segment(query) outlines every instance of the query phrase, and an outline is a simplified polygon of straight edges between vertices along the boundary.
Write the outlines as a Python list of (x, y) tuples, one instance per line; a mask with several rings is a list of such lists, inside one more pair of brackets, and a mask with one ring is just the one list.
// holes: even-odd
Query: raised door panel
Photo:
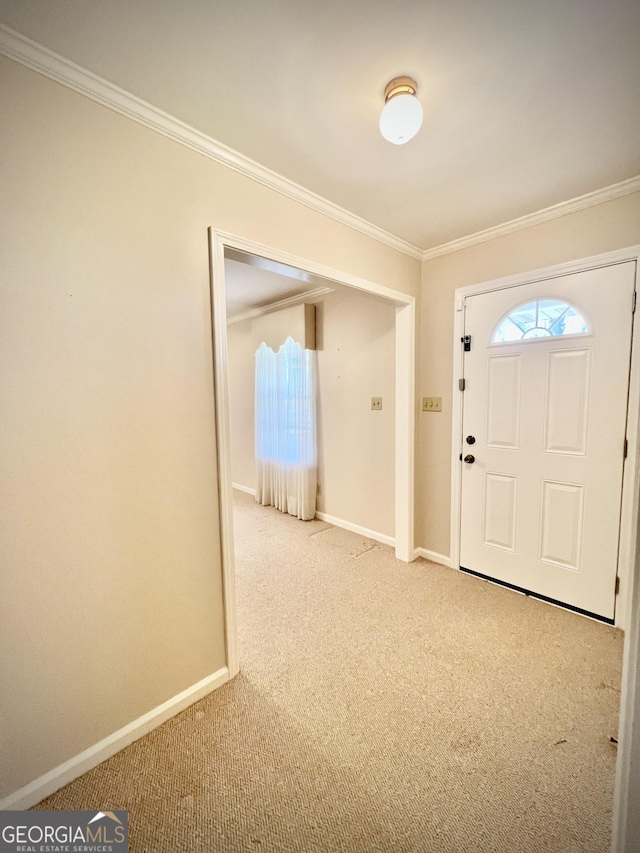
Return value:
[(591, 348), (586, 348), (550, 351), (547, 356), (544, 432), (544, 452), (549, 453), (576, 455), (584, 456), (587, 452), (587, 431), (589, 415), (590, 382), (591, 366)]
[(583, 485), (544, 480), (542, 486), (540, 544), (540, 561), (575, 571), (580, 571), (583, 537), (583, 514), (585, 489)]
[(517, 509), (517, 479), (513, 476), (498, 473), (486, 472), (484, 479), (483, 521), (483, 543), (503, 550), (514, 551), (515, 547), (516, 515)]
[(521, 393), (521, 354), (510, 355), (489, 357), (487, 361), (486, 424), (486, 443), (488, 447), (517, 450), (519, 445)]

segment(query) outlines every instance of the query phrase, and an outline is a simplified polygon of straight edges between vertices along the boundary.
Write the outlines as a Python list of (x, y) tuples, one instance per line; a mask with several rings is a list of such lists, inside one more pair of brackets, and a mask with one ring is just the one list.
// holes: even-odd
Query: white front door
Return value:
[(461, 568), (612, 622), (614, 615), (632, 325), (632, 301), (635, 284), (635, 262), (630, 262), (465, 297), (465, 335), (471, 339), (464, 357), (463, 432), (462, 441)]

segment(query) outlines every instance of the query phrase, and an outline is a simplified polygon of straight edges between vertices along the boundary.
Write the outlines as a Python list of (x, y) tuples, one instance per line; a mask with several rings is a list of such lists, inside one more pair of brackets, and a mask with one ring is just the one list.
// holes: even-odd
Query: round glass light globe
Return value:
[(387, 140), (397, 145), (405, 144), (418, 133), (423, 121), (423, 112), (421, 104), (413, 94), (402, 94), (391, 98), (385, 105), (380, 117), (380, 130), (383, 137)]

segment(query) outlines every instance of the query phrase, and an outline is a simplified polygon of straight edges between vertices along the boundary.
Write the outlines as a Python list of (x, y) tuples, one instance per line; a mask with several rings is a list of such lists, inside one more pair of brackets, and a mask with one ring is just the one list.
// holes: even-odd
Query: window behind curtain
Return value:
[(302, 518), (312, 518), (315, 514), (315, 497), (317, 477), (316, 438), (316, 351), (305, 350), (289, 337), (276, 354), (263, 342), (256, 353), (256, 373), (255, 396), (256, 427), (255, 436), (257, 479), (256, 500), (266, 505), (271, 505)]

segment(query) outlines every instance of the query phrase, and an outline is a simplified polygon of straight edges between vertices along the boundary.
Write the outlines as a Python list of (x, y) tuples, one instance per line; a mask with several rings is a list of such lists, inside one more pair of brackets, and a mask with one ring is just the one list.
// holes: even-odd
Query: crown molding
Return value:
[(0, 53), (45, 76), (231, 169), (381, 243), (419, 260), (422, 258), (422, 250), (267, 168), (137, 97), (0, 23)]
[(256, 162), (148, 103), (17, 32), (0, 24), (0, 53), (134, 121), (318, 212), (375, 240), (418, 260), (425, 261), (497, 238), (640, 190), (640, 175), (501, 224), (423, 251), (415, 245), (403, 240)]
[(328, 287), (319, 287), (294, 296), (283, 299), (258, 308), (252, 309), (244, 313), (227, 318), (227, 325), (231, 325), (242, 321), (251, 319), (289, 307), (292, 307), (312, 299), (317, 299), (321, 296), (334, 292), (334, 288)]
[(578, 211), (640, 190), (640, 175), (549, 207), (507, 222), (446, 243), (424, 251), (421, 260), (425, 261), (472, 246)]

